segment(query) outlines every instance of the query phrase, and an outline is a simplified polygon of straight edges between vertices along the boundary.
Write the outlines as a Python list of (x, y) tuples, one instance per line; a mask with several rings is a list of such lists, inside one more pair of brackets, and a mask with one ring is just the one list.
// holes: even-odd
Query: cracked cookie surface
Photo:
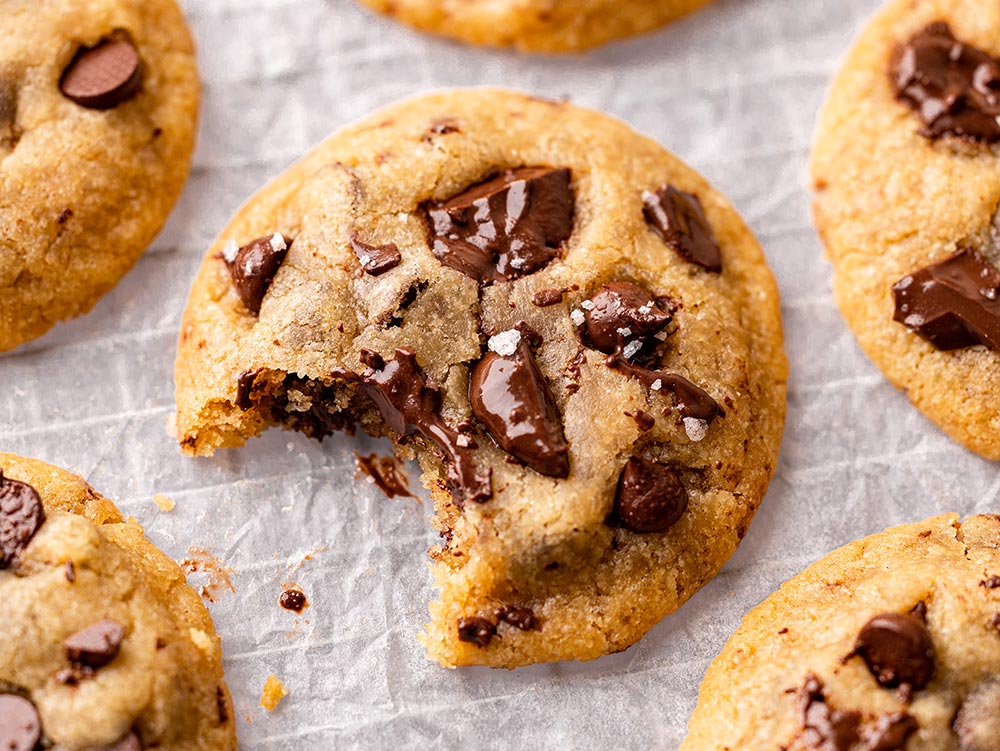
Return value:
[(1000, 225), (996, 224), (1000, 195), (998, 156), (1000, 97), (1000, 6), (988, 0), (894, 0), (888, 3), (862, 34), (834, 82), (819, 120), (812, 159), (815, 219), (833, 266), (835, 300), (864, 352), (915, 405), (955, 440), (988, 458), (1000, 459), (1000, 394), (995, 386), (1000, 360), (996, 347), (1000, 345)]
[(1000, 748), (1000, 734), (995, 733), (1000, 710), (1000, 516), (974, 516), (959, 524), (957, 515), (943, 515), (864, 538), (835, 551), (789, 581), (750, 612), (707, 671), (682, 751), (875, 751), (995, 751)]
[(440, 595), (422, 639), (431, 657), (446, 665), (483, 664), (504, 667), (564, 659), (590, 659), (626, 648), (699, 589), (732, 554), (750, 524), (775, 466), (784, 417), (786, 367), (775, 284), (758, 245), (726, 200), (664, 149), (604, 115), (507, 91), (475, 89), (444, 92), (396, 104), (342, 130), (249, 201), (206, 254), (183, 317), (176, 368), (177, 434), (185, 453), (206, 456), (280, 424), (318, 438), (355, 427), (395, 439), (401, 456), (420, 460), (444, 543), (430, 552)]
[(124, 520), (114, 505), (73, 474), (35, 460), (0, 453), (0, 601), (4, 618), (0, 621), (0, 748), (29, 751), (51, 747), (73, 751), (163, 749), (167, 751), (235, 751), (236, 745), (233, 703), (223, 679), (220, 642), (206, 608), (177, 565), (149, 542), (136, 522)]
[(0, 0), (4, 32), (0, 38), (0, 351), (9, 350), (43, 334), (59, 321), (85, 313), (129, 270), (162, 227), (187, 177), (195, 137), (199, 91), (192, 41), (175, 0)]
[(712, 0), (499, 0), (359, 0), (365, 5), (419, 29), (474, 44), (502, 47), (513, 47), (526, 52), (565, 52), (588, 49), (612, 41), (651, 31), (708, 4)]

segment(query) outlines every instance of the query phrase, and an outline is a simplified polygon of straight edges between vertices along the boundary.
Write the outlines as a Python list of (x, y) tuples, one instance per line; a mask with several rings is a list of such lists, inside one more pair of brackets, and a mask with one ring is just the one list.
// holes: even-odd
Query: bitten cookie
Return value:
[(995, 387), (1000, 367), (1000, 273), (996, 264), (1000, 261), (1000, 163), (997, 151), (1000, 133), (1000, 4), (987, 0), (898, 0), (889, 3), (863, 34), (834, 83), (819, 122), (812, 162), (815, 187), (815, 217), (835, 270), (834, 289), (838, 305), (865, 352), (918, 407), (954, 439), (988, 458), (1000, 459), (1000, 391)]
[(195, 136), (199, 91), (192, 41), (175, 0), (0, 0), (0, 189), (0, 351), (9, 350), (46, 332), (58, 321), (85, 313), (129, 270), (162, 227), (186, 180)]
[(1000, 750), (1000, 516), (974, 516), (960, 524), (956, 515), (944, 515), (870, 536), (835, 551), (783, 585), (780, 590), (750, 612), (707, 672), (682, 751), (969, 751)]
[(139, 751), (144, 748), (172, 751), (235, 751), (236, 745), (232, 700), (223, 679), (219, 640), (208, 613), (195, 591), (188, 586), (179, 567), (148, 541), (135, 521), (124, 521), (118, 510), (77, 476), (38, 461), (0, 453), (0, 747), (6, 751), (31, 751), (52, 747), (69, 751)]
[(712, 0), (360, 0), (363, 4), (419, 29), (474, 44), (501, 47), (514, 47), (522, 51), (555, 53), (584, 50), (612, 41), (651, 31), (709, 3)]
[(743, 538), (775, 466), (784, 417), (786, 368), (775, 284), (758, 245), (729, 204), (688, 168), (655, 144), (604, 115), (503, 90), (453, 90), (403, 102), (344, 129), (248, 202), (205, 256), (183, 318), (176, 372), (179, 441), (185, 453), (205, 456), (280, 424), (318, 438), (355, 427), (397, 439), (401, 456), (420, 458), (444, 543), (430, 552), (441, 597), (423, 639), (431, 657), (447, 665), (482, 664), (507, 667), (570, 658), (588, 659), (626, 648), (711, 578)]

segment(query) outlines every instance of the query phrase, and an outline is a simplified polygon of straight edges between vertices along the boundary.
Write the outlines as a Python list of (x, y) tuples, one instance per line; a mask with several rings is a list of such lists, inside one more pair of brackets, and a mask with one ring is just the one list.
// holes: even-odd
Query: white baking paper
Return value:
[[(996, 511), (1000, 478), (995, 465), (961, 449), (925, 420), (863, 357), (832, 303), (829, 268), (810, 222), (806, 164), (815, 115), (839, 59), (879, 0), (722, 0), (664, 31), (585, 55), (543, 58), (469, 48), (426, 36), (371, 15), (349, 0), (183, 0), (199, 44), (205, 90), (200, 144), (193, 176), (166, 230), (130, 275), (89, 314), (0, 359), (0, 448), (74, 469), (143, 523), (151, 539), (179, 561), (193, 545), (209, 550), (233, 571), (234, 592), (222, 589), (210, 607), (222, 639), (243, 749), (677, 749), (704, 671), (745, 612), (807, 564), (858, 536), (945, 511)], [(386, 450), (385, 444), (339, 436), (320, 444), (281, 430), (208, 461), (183, 458), (165, 431), (173, 406), (172, 368), (180, 314), (203, 251), (242, 201), (334, 129), (396, 98), (439, 87), (478, 84), (505, 85), (598, 108), (623, 118), (685, 159), (731, 198), (760, 238), (780, 282), (792, 375), (783, 456), (769, 494), (740, 551), (714, 581), (631, 650), (590, 663), (541, 666), (512, 672), (481, 669), (446, 670), (426, 661), (415, 640), (433, 594), (424, 553), (431, 541), (427, 502), (385, 498), (375, 487), (355, 479), (354, 451)], [(273, 672), (291, 691), (274, 713), (257, 708), (261, 687)], [(284, 583), (300, 584), (312, 605), (299, 618), (277, 606)], [(173, 512), (161, 512), (151, 499), (160, 492), (177, 502)]]

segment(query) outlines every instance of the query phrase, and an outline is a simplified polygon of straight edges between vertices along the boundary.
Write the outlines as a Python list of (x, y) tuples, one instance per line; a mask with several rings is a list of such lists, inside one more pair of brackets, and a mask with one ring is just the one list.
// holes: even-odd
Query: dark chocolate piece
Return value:
[(377, 277), (391, 270), (400, 264), (402, 257), (398, 248), (395, 244), (391, 243), (376, 246), (367, 244), (361, 241), (356, 236), (351, 238), (351, 245), (361, 264), (362, 268), (367, 274)]
[(41, 720), (37, 710), (32, 702), (25, 698), (14, 694), (0, 694), (0, 750), (5, 751), (35, 751), (41, 739)]
[(894, 320), (902, 323), (941, 350), (947, 351), (981, 344), (993, 350), (1000, 348), (1000, 273), (982, 256), (972, 248), (966, 247), (944, 261), (928, 266), (905, 277), (893, 286), (896, 308)]
[(626, 360), (620, 352), (607, 357), (606, 364), (613, 369), (620, 370), (626, 374), (639, 380), (648, 388), (654, 391), (672, 394), (682, 417), (700, 419), (710, 424), (717, 417), (721, 414), (721, 409), (717, 402), (705, 391), (682, 376), (641, 367)]
[(926, 625), (916, 616), (891, 612), (877, 615), (865, 624), (857, 638), (854, 653), (862, 657), (871, 672), (883, 687), (894, 688), (904, 684), (918, 691), (926, 687), (934, 673), (935, 661), (933, 644)]
[(437, 135), (446, 135), (461, 132), (460, 126), (455, 120), (446, 118), (433, 123), (429, 129), (430, 133)]
[(947, 23), (937, 22), (928, 26), (898, 48), (893, 58), (890, 72), (897, 99), (912, 109), (923, 124), (919, 132), (927, 138), (935, 139), (945, 136), (954, 136), (978, 142), (993, 143), (1000, 140), (1000, 62), (987, 53), (957, 40)]
[(673, 469), (637, 456), (631, 456), (621, 474), (616, 489), (613, 518), (625, 528), (635, 533), (654, 533), (666, 531), (680, 519), (688, 505), (688, 494), (679, 476)]
[(496, 611), (496, 616), (498, 620), (505, 622), (523, 631), (529, 631), (539, 629), (541, 624), (538, 618), (531, 609), (511, 606), (507, 606)]
[(647, 191), (643, 194), (644, 212), (647, 223), (664, 241), (671, 248), (687, 261), (697, 264), (713, 272), (720, 272), (722, 268), (721, 250), (697, 196), (677, 189), (671, 185), (665, 185), (654, 191)]
[(5, 478), (0, 469), (0, 570), (9, 568), (28, 545), (45, 520), (45, 516), (42, 502), (36, 491), (29, 484)]
[(479, 647), (487, 647), (497, 633), (497, 625), (488, 619), (479, 617), (459, 618), (457, 624), (458, 636), (461, 641), (473, 644)]
[(625, 412), (626, 416), (632, 417), (641, 433), (647, 432), (651, 430), (655, 427), (655, 418), (642, 410), (637, 410), (633, 412)]
[(237, 383), (237, 393), (236, 406), (243, 410), (248, 410), (253, 406), (250, 398), (256, 378), (262, 371), (261, 369), (244, 371), (240, 376)]
[(124, 637), (124, 626), (113, 619), (105, 619), (75, 633), (66, 639), (64, 643), (68, 660), (76, 665), (96, 670), (110, 663), (118, 654), (121, 643)]
[(1000, 576), (996, 575), (990, 575), (984, 580), (980, 582), (980, 586), (981, 586), (987, 589), (993, 589), (1000, 588)]
[(549, 288), (537, 291), (533, 296), (532, 303), (538, 307), (548, 307), (559, 304), (563, 301), (564, 291), (558, 288)]
[(84, 107), (99, 110), (112, 109), (134, 98), (142, 88), (143, 72), (141, 60), (135, 46), (127, 39), (107, 39), (92, 48), (81, 48), (64, 71), (60, 83), (60, 90), (67, 98)]
[(519, 339), (512, 354), (502, 355), (490, 350), (476, 365), (471, 372), (469, 395), (473, 414), (484, 426), (491, 437), (506, 451), (542, 475), (564, 479), (569, 473), (569, 455), (560, 412), (528, 343), (522, 334), (512, 331)]
[(301, 613), (308, 605), (307, 597), (302, 591), (295, 589), (289, 589), (281, 593), (279, 599), (279, 603), (282, 608), (297, 613)]
[(426, 210), (432, 226), (434, 255), (446, 266), (453, 268), (485, 285), (519, 278), (539, 271), (560, 255), (560, 246), (572, 235), (574, 202), (570, 187), (571, 173), (567, 168), (524, 167), (505, 172), (471, 188), (443, 203), (428, 206)]
[(582, 332), (585, 344), (608, 355), (620, 350), (630, 362), (645, 362), (660, 342), (656, 337), (672, 320), (672, 314), (661, 309), (651, 293), (639, 286), (629, 282), (613, 282), (602, 287), (584, 306), (584, 326)]
[(232, 242), (223, 252), (223, 257), (231, 274), (236, 291), (246, 308), (255, 315), (259, 314), (262, 302), (276, 274), (280, 268), (287, 254), (290, 244), (279, 233), (270, 236), (259, 238), (237, 249)]
[(361, 384), (364, 391), (375, 404), (390, 429), (401, 437), (419, 433), (436, 445), (445, 456), (449, 480), (458, 502), (470, 501), (485, 502), (492, 497), (491, 470), (478, 471), (469, 438), (448, 425), (440, 415), (441, 394), (439, 390), (429, 385), (423, 372), (417, 364), (415, 352), (409, 348), (397, 349), (393, 360), (382, 363), (383, 367), (370, 366), (369, 371), (361, 377)]
[(414, 497), (408, 486), (408, 476), (402, 463), (395, 456), (384, 456), (375, 453), (368, 455), (356, 454), (356, 462), (358, 467), (388, 498), (403, 497)]

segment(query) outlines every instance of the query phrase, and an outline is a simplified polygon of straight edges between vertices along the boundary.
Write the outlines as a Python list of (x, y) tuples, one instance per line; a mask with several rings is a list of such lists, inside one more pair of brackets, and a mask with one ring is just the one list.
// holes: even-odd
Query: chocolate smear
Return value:
[(0, 694), (0, 748), (4, 751), (35, 751), (41, 739), (41, 720), (37, 710), (32, 702), (25, 698), (14, 694)]
[(934, 648), (928, 629), (921, 619), (913, 615), (889, 612), (877, 615), (867, 622), (860, 631), (853, 653), (861, 657), (881, 685), (889, 689), (905, 684), (918, 691), (926, 687), (933, 675), (935, 666)]
[(259, 238), (241, 247), (237, 247), (235, 242), (230, 241), (223, 251), (223, 258), (231, 274), (236, 291), (246, 308), (255, 315), (259, 314), (263, 300), (276, 274), (285, 260), (290, 244), (279, 232), (270, 236)]
[(708, 393), (683, 376), (650, 369), (631, 363), (619, 352), (607, 358), (606, 363), (610, 368), (619, 370), (643, 383), (648, 389), (662, 393), (669, 393), (673, 398), (682, 417), (702, 420), (709, 424), (722, 413), (720, 406)]
[(415, 497), (409, 489), (408, 476), (400, 460), (392, 456), (382, 456), (374, 453), (369, 455), (356, 454), (356, 463), (360, 471), (364, 473), (388, 498), (403, 497)]
[(478, 617), (459, 618), (457, 622), (458, 638), (462, 641), (483, 648), (489, 645), (497, 632), (497, 625), (488, 619)]
[(110, 663), (118, 654), (121, 643), (124, 637), (124, 626), (113, 619), (105, 619), (75, 633), (66, 639), (64, 643), (68, 660), (76, 665), (96, 670)]
[(0, 570), (9, 568), (27, 547), (45, 520), (45, 516), (42, 502), (36, 491), (28, 484), (6, 478), (0, 469)]
[(64, 71), (60, 83), (60, 90), (68, 99), (86, 108), (98, 110), (112, 109), (134, 98), (142, 89), (143, 69), (137, 49), (129, 40), (121, 39), (106, 39), (93, 48), (81, 48)]
[(641, 533), (654, 533), (666, 531), (680, 519), (688, 505), (688, 494), (679, 476), (673, 469), (637, 456), (631, 456), (619, 478), (614, 502), (613, 519), (632, 532)]
[(382, 245), (370, 245), (362, 242), (355, 235), (351, 240), (352, 247), (361, 264), (362, 268), (367, 274), (377, 277), (391, 270), (399, 265), (402, 259), (399, 249), (395, 244), (389, 243)]
[(644, 215), (649, 226), (663, 239), (665, 243), (686, 260), (701, 266), (710, 271), (719, 272), (723, 269), (721, 251), (699, 199), (696, 195), (679, 190), (671, 185), (664, 185), (656, 190), (643, 192)]

